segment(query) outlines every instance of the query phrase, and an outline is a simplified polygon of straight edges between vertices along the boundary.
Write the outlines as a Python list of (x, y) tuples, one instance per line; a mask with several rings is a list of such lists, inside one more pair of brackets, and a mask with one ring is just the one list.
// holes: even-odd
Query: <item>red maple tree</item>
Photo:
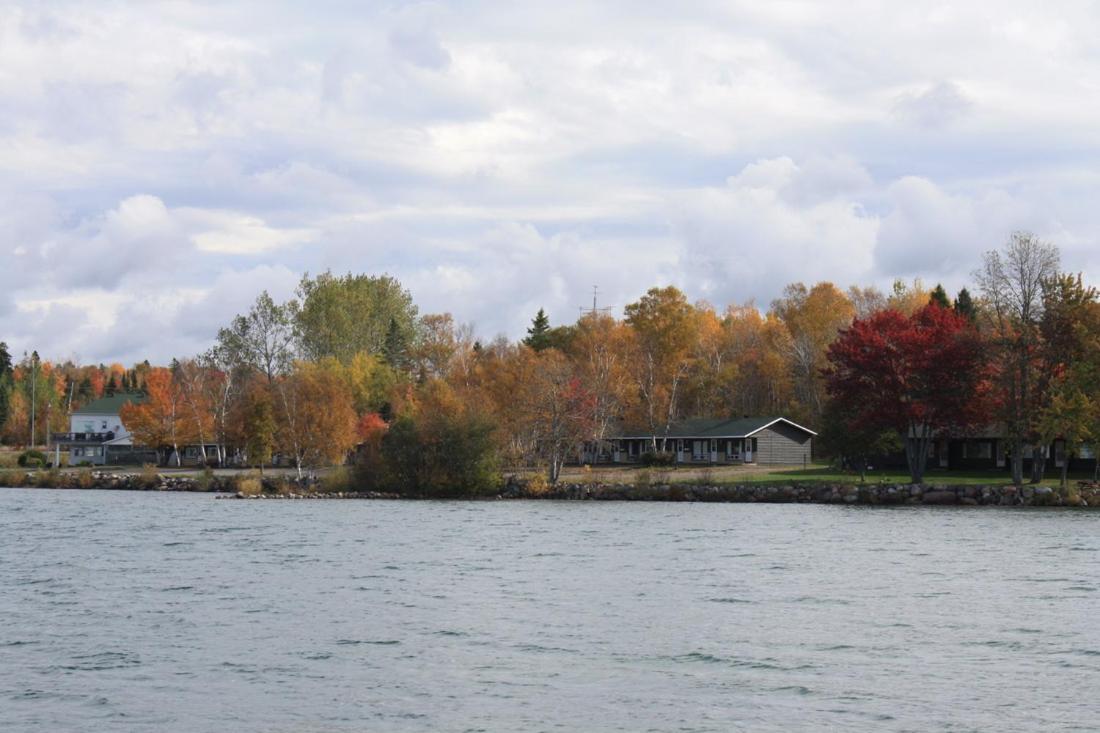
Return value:
[(991, 412), (990, 366), (981, 337), (967, 318), (932, 303), (908, 317), (895, 310), (883, 310), (853, 322), (828, 349), (829, 367), (823, 371), (829, 396), (844, 406), (853, 429), (896, 430), (904, 446), (912, 482), (920, 483), (923, 479), (929, 448), (933, 440), (939, 436), (964, 434), (988, 422)]

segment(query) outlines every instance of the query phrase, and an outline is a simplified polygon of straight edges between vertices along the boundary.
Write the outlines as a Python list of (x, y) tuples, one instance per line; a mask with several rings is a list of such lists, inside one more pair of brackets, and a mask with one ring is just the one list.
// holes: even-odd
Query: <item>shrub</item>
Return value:
[(0, 486), (15, 488), (23, 486), (26, 480), (26, 473), (21, 470), (16, 471), (6, 471), (0, 474)]
[(499, 459), (493, 439), (493, 423), (478, 415), (434, 413), (427, 415), (400, 418), (393, 423), (382, 439), (380, 449), (363, 451), (357, 461), (357, 478), (359, 485), (409, 496), (448, 498), (484, 495), (494, 492), (501, 482)]
[(641, 457), (641, 464), (648, 466), (671, 466), (675, 465), (676, 459), (675, 453), (667, 451), (651, 452), (643, 453)]
[(206, 466), (200, 474), (195, 478), (196, 486), (200, 491), (210, 491), (215, 480), (215, 476), (212, 467)]
[(91, 470), (86, 468), (83, 468), (77, 472), (75, 479), (75, 483), (78, 488), (85, 489), (89, 489), (93, 487), (94, 483), (94, 477)]
[(159, 483), (160, 478), (156, 466), (152, 464), (147, 463), (142, 465), (141, 471), (138, 477), (138, 482), (144, 489), (154, 489)]
[(249, 472), (249, 473), (236, 476), (236, 485), (237, 493), (248, 496), (261, 495), (263, 488), (259, 474), (255, 472)]
[(317, 488), (318, 491), (326, 493), (343, 493), (350, 492), (355, 490), (355, 481), (354, 472), (346, 467), (336, 467), (323, 474)]
[(634, 481), (635, 486), (638, 488), (647, 488), (651, 486), (652, 482), (652, 474), (648, 469), (644, 469), (637, 472)]
[(537, 471), (528, 477), (526, 483), (526, 489), (528, 494), (534, 496), (541, 496), (546, 494), (550, 489), (550, 484), (547, 475), (541, 471)]
[(46, 455), (40, 451), (31, 449), (25, 451), (19, 455), (17, 462), (20, 467), (40, 467), (45, 465), (47, 461)]
[(15, 453), (8, 451), (0, 451), (0, 468), (13, 468), (19, 465), (18, 462), (18, 457)]
[(62, 474), (58, 468), (53, 467), (45, 471), (38, 471), (34, 478), (34, 485), (39, 488), (57, 488), (61, 486), (62, 478)]

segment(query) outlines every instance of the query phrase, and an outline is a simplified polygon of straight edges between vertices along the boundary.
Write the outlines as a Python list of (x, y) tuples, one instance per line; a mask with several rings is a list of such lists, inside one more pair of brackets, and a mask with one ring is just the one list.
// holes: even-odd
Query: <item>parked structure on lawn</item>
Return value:
[(754, 463), (762, 465), (804, 465), (810, 461), (812, 454), (812, 439), (817, 433), (784, 417), (744, 417), (731, 419), (692, 419), (673, 424), (666, 434), (655, 435), (650, 432), (622, 430), (604, 442), (599, 453), (591, 446), (586, 447), (586, 459), (596, 463), (598, 458), (617, 463), (640, 462), (648, 452), (662, 451), (671, 455), (676, 464), (725, 464)]

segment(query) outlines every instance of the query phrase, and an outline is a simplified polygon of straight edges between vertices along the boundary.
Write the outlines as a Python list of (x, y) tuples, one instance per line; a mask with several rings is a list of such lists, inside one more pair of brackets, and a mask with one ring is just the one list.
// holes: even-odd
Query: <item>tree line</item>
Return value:
[(1080, 278), (1062, 273), (1056, 247), (1019, 232), (1001, 250), (988, 253), (975, 277), (976, 294), (964, 288), (952, 298), (942, 288), (898, 280), (887, 293), (872, 287), (793, 283), (764, 309), (751, 301), (720, 307), (690, 300), (677, 287), (654, 287), (624, 308), (622, 319), (594, 310), (570, 324), (553, 325), (540, 309), (523, 340), (482, 341), (449, 314), (420, 314), (409, 292), (392, 276), (323, 274), (303, 277), (294, 298), (278, 303), (265, 292), (221, 330), (211, 350), (161, 367), (51, 365), (29, 357), (0, 369), (0, 415), (6, 442), (39, 442), (46, 432), (30, 435), (30, 393), (50, 426), (62, 426), (70, 409), (113, 390), (142, 391), (147, 397), (122, 415), (137, 442), (163, 449), (162, 460), (178, 459), (181, 445), (210, 446), (220, 463), (235, 458), (262, 467), (277, 455), (300, 470), (341, 462), (355, 451), (364, 482), (380, 488), (460, 493), (491, 485), (502, 466), (543, 466), (552, 482), (583, 443), (599, 444), (626, 424), (653, 436), (653, 452), (667, 451), (668, 429), (682, 418), (780, 414), (822, 432), (822, 450), (858, 459), (906, 449), (914, 480), (921, 480), (931, 440), (946, 433), (961, 435), (995, 421), (1003, 426), (1012, 444), (1013, 477), (1022, 482), (1024, 449), (1057, 434), (1075, 447), (1100, 437), (1097, 403), (1097, 296)]

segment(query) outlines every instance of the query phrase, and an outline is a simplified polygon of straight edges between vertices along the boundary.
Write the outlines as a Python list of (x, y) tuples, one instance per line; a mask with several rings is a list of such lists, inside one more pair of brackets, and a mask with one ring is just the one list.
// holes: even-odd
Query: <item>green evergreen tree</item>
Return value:
[(10, 410), (10, 402), (11, 392), (13, 385), (13, 367), (10, 354), (6, 342), (0, 342), (0, 429), (6, 424)]
[(387, 330), (383, 345), (382, 353), (385, 363), (397, 370), (405, 370), (408, 366), (408, 341), (405, 332), (395, 318), (391, 318)]
[(937, 284), (931, 293), (930, 298), (930, 303), (936, 304), (945, 309), (950, 309), (952, 306), (945, 290), (941, 284)]
[(545, 313), (544, 309), (540, 308), (527, 331), (528, 336), (522, 342), (536, 351), (541, 351), (551, 346), (551, 329), (548, 317)]
[(93, 386), (89, 377), (85, 376), (79, 383), (76, 389), (76, 395), (81, 404), (84, 404), (91, 400), (93, 396)]
[(963, 288), (957, 295), (954, 305), (955, 312), (967, 318), (972, 322), (975, 321), (977, 314), (977, 309), (967, 289)]

